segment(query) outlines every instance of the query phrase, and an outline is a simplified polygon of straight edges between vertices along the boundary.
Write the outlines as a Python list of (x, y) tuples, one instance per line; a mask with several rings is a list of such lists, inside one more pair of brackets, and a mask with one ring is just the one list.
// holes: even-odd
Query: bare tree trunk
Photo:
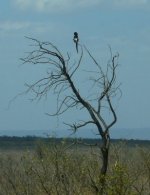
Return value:
[(102, 165), (100, 171), (100, 183), (101, 185), (100, 190), (100, 194), (103, 195), (105, 187), (106, 175), (108, 167), (108, 162), (109, 152), (110, 138), (108, 134), (109, 133), (105, 134), (102, 138), (102, 145), (101, 149), (102, 159)]
[(106, 137), (105, 135), (102, 139), (102, 143), (103, 141), (101, 149), (102, 157), (102, 163), (101, 174), (105, 175), (107, 171), (108, 165), (108, 157), (109, 149), (110, 139), (108, 135)]

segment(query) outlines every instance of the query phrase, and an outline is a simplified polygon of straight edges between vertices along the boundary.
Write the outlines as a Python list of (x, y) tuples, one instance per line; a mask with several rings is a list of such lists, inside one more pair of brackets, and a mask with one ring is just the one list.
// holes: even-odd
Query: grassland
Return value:
[[(101, 177), (100, 173), (101, 157), (99, 147), (94, 147), (82, 145), (72, 145), (73, 140), (55, 139), (42, 139), (30, 137), (22, 138), (13, 137), (15, 138), (4, 137), (0, 139), (0, 195), (76, 195), (90, 195), (99, 194), (99, 190), (101, 186)], [(111, 195), (150, 195), (150, 142), (130, 141), (131, 142), (122, 141), (117, 141), (113, 140), (110, 149), (109, 167), (106, 179), (105, 190), (104, 194)], [(91, 144), (97, 140), (84, 140)]]

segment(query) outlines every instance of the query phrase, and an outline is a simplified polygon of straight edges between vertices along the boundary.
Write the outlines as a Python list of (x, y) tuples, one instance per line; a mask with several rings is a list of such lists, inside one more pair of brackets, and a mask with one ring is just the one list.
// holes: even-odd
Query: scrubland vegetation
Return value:
[[(70, 144), (63, 140), (59, 143), (54, 141), (49, 144), (41, 141), (37, 143), (35, 147), (28, 149), (10, 149), (5, 150), (3, 147), (0, 152), (0, 195), (66, 195), (89, 195), (100, 194), (101, 182), (100, 168), (101, 154), (97, 146), (93, 147), (81, 145), (73, 145), (69, 148)], [(144, 146), (142, 145), (138, 146), (134, 145), (130, 147), (128, 143), (122, 142), (111, 143), (108, 170), (106, 177), (104, 194), (109, 195), (150, 195), (150, 145)]]

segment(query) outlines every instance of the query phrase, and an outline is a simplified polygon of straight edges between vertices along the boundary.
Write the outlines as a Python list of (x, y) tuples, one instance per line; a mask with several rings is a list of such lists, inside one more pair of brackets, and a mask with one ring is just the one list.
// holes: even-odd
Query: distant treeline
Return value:
[[(15, 136), (0, 136), (0, 149), (22, 149), (34, 149), (39, 143), (50, 144), (59, 144), (63, 142), (64, 142), (67, 144), (73, 143), (76, 139), (76, 138), (47, 138), (32, 136), (19, 137)], [(150, 146), (150, 140), (138, 140), (130, 139), (132, 140), (120, 139), (113, 139), (112, 138), (111, 143), (118, 143), (123, 142), (129, 146), (133, 147), (136, 146)], [(88, 145), (92, 145), (96, 143), (100, 143), (101, 140), (97, 139), (83, 138), (78, 138), (79, 142), (81, 143), (85, 143)]]

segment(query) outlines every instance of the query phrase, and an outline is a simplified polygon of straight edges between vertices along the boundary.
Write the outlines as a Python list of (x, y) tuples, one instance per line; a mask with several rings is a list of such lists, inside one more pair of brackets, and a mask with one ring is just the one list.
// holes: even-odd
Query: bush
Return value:
[[(22, 154), (20, 151), (14, 152), (13, 154), (5, 153), (2, 154), (0, 160), (0, 194), (5, 195), (51, 195), (59, 194), (61, 195), (80, 194), (84, 195), (100, 194), (101, 181), (100, 166), (101, 159), (99, 150), (96, 148), (91, 149), (79, 146), (67, 149), (66, 143), (56, 144), (49, 146), (39, 143), (35, 151), (27, 151)], [(150, 189), (150, 154), (148, 149), (137, 147), (131, 148), (123, 144), (120, 145), (116, 144), (111, 147), (108, 173), (106, 177), (104, 194), (111, 195), (149, 195)]]

